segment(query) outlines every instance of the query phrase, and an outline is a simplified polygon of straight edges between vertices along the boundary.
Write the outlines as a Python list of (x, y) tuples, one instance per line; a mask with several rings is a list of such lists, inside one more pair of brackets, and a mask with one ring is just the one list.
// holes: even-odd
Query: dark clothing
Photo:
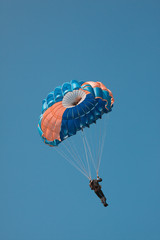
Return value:
[(89, 184), (89, 185), (92, 191), (93, 190), (96, 192), (100, 190), (101, 189), (101, 185), (100, 187), (99, 182), (103, 181), (102, 180), (101, 178), (97, 179), (98, 180), (95, 179), (91, 180)]
[(100, 187), (99, 182), (103, 181), (102, 180), (101, 178), (97, 178), (97, 179), (90, 180), (90, 181), (89, 185), (92, 191), (93, 189), (96, 194), (101, 200), (101, 201), (105, 207), (109, 205), (106, 203), (106, 199), (101, 189), (101, 185)]
[(95, 191), (96, 195), (101, 199), (103, 196), (104, 198), (104, 195), (101, 189), (99, 191)]

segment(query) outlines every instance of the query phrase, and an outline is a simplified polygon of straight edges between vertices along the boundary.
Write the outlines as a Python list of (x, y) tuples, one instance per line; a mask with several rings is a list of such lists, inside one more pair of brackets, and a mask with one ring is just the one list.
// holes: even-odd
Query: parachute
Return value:
[[(97, 125), (98, 120), (104, 118), (103, 115), (105, 115), (111, 111), (113, 106), (114, 100), (112, 92), (108, 89), (100, 82), (87, 81), (87, 82), (73, 80), (70, 82), (65, 82), (62, 86), (56, 87), (53, 91), (48, 94), (47, 98), (42, 101), (42, 113), (39, 120), (38, 129), (41, 137), (44, 143), (54, 148), (61, 155), (84, 175), (91, 180), (91, 164), (95, 169), (98, 176), (99, 167), (104, 143), (106, 121), (103, 122), (104, 126), (102, 129), (102, 123), (100, 124), (100, 129), (92, 127), (95, 123)], [(98, 129), (98, 134), (100, 134), (100, 138), (97, 136), (91, 139), (95, 142), (92, 149), (88, 139), (88, 132), (93, 132)], [(99, 149), (97, 158), (93, 153), (96, 145)], [(83, 148), (80, 150), (80, 140), (77, 140), (76, 136), (80, 136)], [(85, 131), (88, 127), (90, 131)], [(96, 139), (98, 139), (98, 143), (96, 144)], [(81, 157), (84, 153), (85, 157)], [(94, 163), (96, 159), (98, 163)]]

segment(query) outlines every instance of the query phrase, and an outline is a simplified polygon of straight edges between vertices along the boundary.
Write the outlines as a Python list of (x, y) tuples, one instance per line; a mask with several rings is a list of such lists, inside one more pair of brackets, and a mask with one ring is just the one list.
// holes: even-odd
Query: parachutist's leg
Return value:
[(103, 193), (102, 190), (98, 190), (100, 191), (94, 191), (96, 195), (100, 198), (102, 203), (103, 203), (104, 207), (107, 207), (108, 205), (107, 201), (106, 203), (106, 198)]
[(106, 208), (108, 205), (106, 201), (106, 198), (102, 190), (99, 190), (99, 194), (101, 201)]
[(104, 195), (102, 191), (103, 190), (99, 190), (99, 195), (100, 193), (101, 198), (105, 196)]
[(101, 201), (106, 208), (108, 205), (106, 201), (106, 198), (103, 193), (102, 190), (97, 190), (99, 191), (95, 191), (96, 195), (101, 199)]
[(95, 191), (96, 195), (101, 199), (101, 195), (99, 191)]
[(101, 201), (106, 208), (108, 205), (106, 201), (106, 198), (103, 194), (103, 198), (102, 196)]

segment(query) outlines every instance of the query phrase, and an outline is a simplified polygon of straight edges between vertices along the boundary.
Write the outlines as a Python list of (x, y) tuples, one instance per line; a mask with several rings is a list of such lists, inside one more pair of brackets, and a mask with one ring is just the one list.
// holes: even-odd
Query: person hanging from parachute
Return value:
[(92, 191), (93, 189), (96, 194), (101, 200), (101, 201), (106, 208), (108, 205), (106, 201), (106, 198), (102, 190), (101, 189), (101, 185), (99, 185), (99, 182), (102, 182), (102, 178), (99, 178), (99, 176), (97, 176), (97, 179), (90, 180), (89, 185)]
[[(101, 82), (96, 82), (90, 81), (86, 82), (82, 81), (73, 80), (70, 82), (66, 82), (61, 86), (56, 87), (53, 91), (49, 93), (42, 103), (42, 113), (39, 120), (38, 127), (39, 132), (41, 137), (45, 144), (55, 148), (62, 156), (86, 177), (90, 180), (89, 185), (90, 187), (101, 200), (101, 201), (106, 208), (108, 205), (106, 199), (99, 183), (103, 180), (98, 177), (98, 173), (103, 149), (104, 142), (104, 138), (102, 136), (102, 145), (98, 138), (93, 140), (95, 141), (95, 146), (99, 146), (97, 151), (98, 155), (98, 164), (95, 164), (94, 161), (91, 147), (83, 130), (83, 129), (88, 128), (95, 123), (105, 115), (111, 112), (113, 106), (114, 100), (112, 92)], [(85, 153), (85, 160), (83, 163), (81, 156), (81, 152), (78, 158), (79, 145), (79, 141), (77, 144), (78, 151), (74, 148), (72, 144), (68, 147), (65, 145), (77, 132), (81, 132), (82, 137), (84, 146), (83, 152)], [(97, 174), (97, 179), (92, 180), (91, 176), (90, 165), (92, 162)], [(65, 146), (67, 153), (61, 151), (61, 146)], [(105, 128), (100, 127), (100, 134), (105, 132)], [(69, 152), (72, 156), (70, 157), (67, 155)], [(96, 144), (96, 140), (97, 140), (98, 144)], [(91, 127), (90, 132), (93, 128)]]

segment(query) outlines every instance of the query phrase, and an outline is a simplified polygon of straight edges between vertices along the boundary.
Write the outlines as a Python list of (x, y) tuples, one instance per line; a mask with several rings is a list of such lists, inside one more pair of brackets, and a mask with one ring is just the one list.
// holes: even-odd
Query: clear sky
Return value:
[[(121, 0), (99, 0), (71, 0), (44, 0), (27, 0), (0, 0), (0, 48), (0, 102), (1, 110), (0, 127), (1, 131), (0, 146), (0, 240), (95, 240), (99, 239), (118, 240), (160, 240), (160, 187), (160, 125), (159, 99), (160, 77), (160, 2), (155, 0)], [(99, 175), (103, 178), (102, 185), (110, 206), (105, 209), (99, 200), (89, 188), (87, 179), (58, 155), (53, 149), (42, 143), (37, 130), (37, 125), (41, 109), (42, 99), (57, 86), (73, 79), (88, 81), (101, 81), (113, 92), (115, 99), (115, 105), (109, 118), (108, 131)]]

